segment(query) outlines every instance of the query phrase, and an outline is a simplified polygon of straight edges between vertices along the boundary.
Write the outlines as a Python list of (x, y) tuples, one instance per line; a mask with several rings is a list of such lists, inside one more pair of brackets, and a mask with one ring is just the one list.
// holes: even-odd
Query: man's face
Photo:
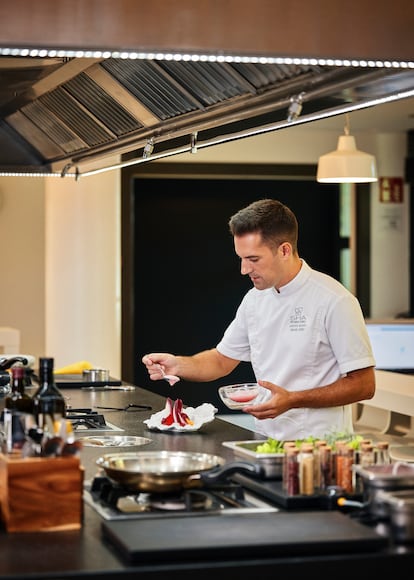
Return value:
[(274, 286), (278, 288), (282, 280), (283, 274), (283, 261), (279, 249), (275, 250), (264, 244), (260, 233), (250, 233), (242, 236), (235, 236), (234, 241), (235, 251), (241, 261), (241, 274), (249, 276), (254, 286), (259, 290), (263, 290)]

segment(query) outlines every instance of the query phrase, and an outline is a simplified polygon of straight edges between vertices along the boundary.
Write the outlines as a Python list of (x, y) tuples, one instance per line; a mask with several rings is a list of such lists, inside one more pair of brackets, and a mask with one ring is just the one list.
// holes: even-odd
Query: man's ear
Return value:
[(280, 247), (281, 250), (284, 257), (288, 257), (288, 256), (292, 255), (292, 247), (290, 243), (288, 242), (283, 242)]

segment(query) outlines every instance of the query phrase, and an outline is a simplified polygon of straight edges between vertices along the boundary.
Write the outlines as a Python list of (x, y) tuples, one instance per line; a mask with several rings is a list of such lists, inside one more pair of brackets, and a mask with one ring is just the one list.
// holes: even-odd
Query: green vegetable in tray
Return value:
[(283, 446), (283, 442), (275, 439), (269, 438), (268, 437), (267, 441), (257, 446), (256, 451), (258, 453), (283, 453), (284, 451)]
[[(335, 448), (336, 441), (345, 441), (355, 450), (359, 450), (360, 446), (360, 443), (364, 438), (360, 435), (345, 433), (336, 433), (328, 435), (324, 438), (328, 444)], [(256, 453), (284, 453), (284, 441), (277, 440), (269, 437), (265, 442), (257, 445), (256, 449)], [(315, 443), (322, 438), (312, 436), (308, 436), (307, 438), (298, 440), (295, 441), (296, 446), (300, 447), (302, 443)]]

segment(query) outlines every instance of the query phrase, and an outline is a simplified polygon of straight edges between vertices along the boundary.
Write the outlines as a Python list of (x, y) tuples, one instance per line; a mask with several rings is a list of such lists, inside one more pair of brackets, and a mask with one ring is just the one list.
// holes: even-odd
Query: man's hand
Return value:
[(174, 355), (167, 353), (153, 353), (142, 356), (142, 363), (146, 366), (150, 379), (155, 381), (158, 380), (163, 379), (165, 374), (170, 375), (178, 375), (178, 370), (177, 361)]

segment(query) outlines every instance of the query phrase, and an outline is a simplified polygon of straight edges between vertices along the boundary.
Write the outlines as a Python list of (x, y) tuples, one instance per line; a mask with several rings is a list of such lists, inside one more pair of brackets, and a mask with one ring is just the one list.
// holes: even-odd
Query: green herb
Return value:
[[(337, 441), (345, 441), (355, 450), (359, 450), (361, 441), (363, 440), (363, 436), (342, 432), (338, 432), (336, 433), (330, 434), (323, 438), (330, 445), (334, 448)], [(284, 453), (284, 441), (277, 440), (269, 437), (265, 442), (257, 445), (255, 452), (258, 453)], [(315, 443), (322, 438), (311, 436), (309, 436), (304, 439), (295, 440), (295, 444), (299, 449), (302, 443)]]
[(256, 451), (258, 453), (283, 453), (284, 449), (283, 448), (283, 442), (275, 439), (269, 438), (268, 437), (267, 441), (257, 446)]

